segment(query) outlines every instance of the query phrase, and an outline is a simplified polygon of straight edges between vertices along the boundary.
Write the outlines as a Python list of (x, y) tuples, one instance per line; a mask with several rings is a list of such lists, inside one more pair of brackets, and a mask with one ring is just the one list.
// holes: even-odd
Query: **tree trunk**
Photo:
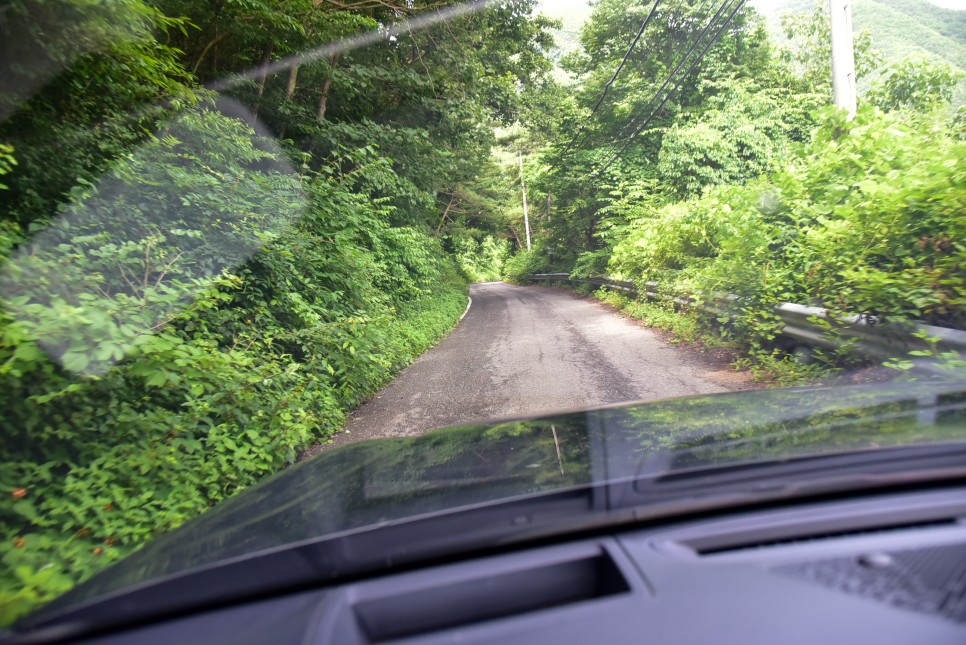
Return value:
[(267, 79), (267, 74), (273, 47), (273, 43), (267, 43), (264, 49), (257, 78), (259, 85), (257, 93), (259, 97), (263, 96)]
[(317, 117), (318, 121), (324, 121), (327, 108), (328, 97), (331, 86), (331, 78), (327, 78), (322, 87), (322, 92), (318, 108)]
[(523, 245), (517, 232), (513, 226), (510, 226), (509, 229), (512, 235), (516, 241), (518, 246), (519, 250), (524, 250), (524, 245)]
[(286, 90), (286, 99), (290, 100), (293, 98), (297, 85), (297, 80), (299, 69), (298, 65), (293, 64), (290, 70)]
[(201, 64), (208, 53), (211, 49), (228, 36), (228, 32), (221, 35), (215, 35), (206, 45), (199, 54), (191, 68), (191, 73), (196, 74)]
[(324, 122), (327, 109), (327, 105), (332, 82), (332, 75), (334, 74), (335, 66), (339, 60), (339, 56), (335, 54), (328, 57), (328, 61), (330, 65), (330, 74), (323, 84), (318, 108), (317, 119)]
[(435, 236), (438, 236), (444, 223), (448, 216), (451, 209), (456, 201), (456, 195), (452, 194), (449, 202), (442, 215), (440, 222), (435, 231)]
[(254, 126), (259, 112), (261, 99), (263, 97), (267, 80), (268, 67), (273, 49), (273, 43), (267, 43), (264, 49), (262, 59), (260, 64), (257, 78), (258, 82), (257, 99), (253, 111), (252, 125)]

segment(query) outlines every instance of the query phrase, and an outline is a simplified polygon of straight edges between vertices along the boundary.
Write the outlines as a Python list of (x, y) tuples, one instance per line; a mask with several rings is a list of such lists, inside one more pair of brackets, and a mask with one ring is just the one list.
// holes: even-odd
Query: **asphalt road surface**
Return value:
[(572, 410), (613, 403), (734, 390), (748, 387), (726, 366), (690, 349), (671, 345), (640, 324), (619, 315), (598, 302), (558, 289), (534, 286), (514, 286), (503, 283), (473, 284), (469, 293), (473, 302), (461, 324), (447, 337), (402, 372), (396, 380), (351, 415), (344, 432), (334, 438), (336, 445), (377, 437), (417, 435), (430, 429), (478, 421)]

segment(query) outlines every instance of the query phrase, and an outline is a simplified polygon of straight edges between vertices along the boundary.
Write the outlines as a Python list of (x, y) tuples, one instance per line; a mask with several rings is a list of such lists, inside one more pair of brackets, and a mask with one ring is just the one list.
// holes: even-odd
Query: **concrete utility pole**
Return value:
[(531, 250), (531, 237), (528, 213), (528, 208), (525, 183), (524, 178), (524, 172), (523, 155), (521, 150), (519, 157), (520, 163), (520, 178), (523, 202), (523, 209), (525, 225), (527, 251)]
[(847, 109), (850, 119), (855, 115), (857, 106), (855, 66), (854, 61), (853, 33), (850, 0), (829, 0), (831, 23), (832, 67), (834, 104), (838, 107)]

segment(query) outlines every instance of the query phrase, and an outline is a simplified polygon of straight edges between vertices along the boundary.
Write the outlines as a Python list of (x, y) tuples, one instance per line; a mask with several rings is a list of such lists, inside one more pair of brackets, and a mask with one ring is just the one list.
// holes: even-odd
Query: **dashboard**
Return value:
[(966, 644), (966, 488), (946, 488), (744, 511), (660, 525), (642, 523), (624, 530), (493, 552), (476, 557), (205, 611), (82, 641), (104, 645), (122, 643), (285, 643), (357, 645), (392, 643), (415, 645), (470, 643), (822, 643), (947, 643)]

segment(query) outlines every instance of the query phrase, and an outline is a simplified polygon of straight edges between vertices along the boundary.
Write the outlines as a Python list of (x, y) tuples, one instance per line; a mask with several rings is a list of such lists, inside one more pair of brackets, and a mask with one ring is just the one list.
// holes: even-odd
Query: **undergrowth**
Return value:
[[(0, 572), (0, 625), (75, 586), (109, 564), (295, 461), (302, 449), (328, 441), (350, 412), (454, 326), (466, 304), (466, 281), (435, 238), (419, 227), (392, 225), (394, 209), (379, 195), (400, 181), (389, 161), (372, 150), (348, 151), (318, 171), (288, 172), (246, 125), (212, 112), (189, 113), (137, 153), (124, 158), (100, 184), (79, 185), (55, 222), (33, 238), (12, 225), (0, 231), (0, 399), (5, 437), (0, 456)], [(340, 167), (366, 167), (366, 174), (341, 172)]]

